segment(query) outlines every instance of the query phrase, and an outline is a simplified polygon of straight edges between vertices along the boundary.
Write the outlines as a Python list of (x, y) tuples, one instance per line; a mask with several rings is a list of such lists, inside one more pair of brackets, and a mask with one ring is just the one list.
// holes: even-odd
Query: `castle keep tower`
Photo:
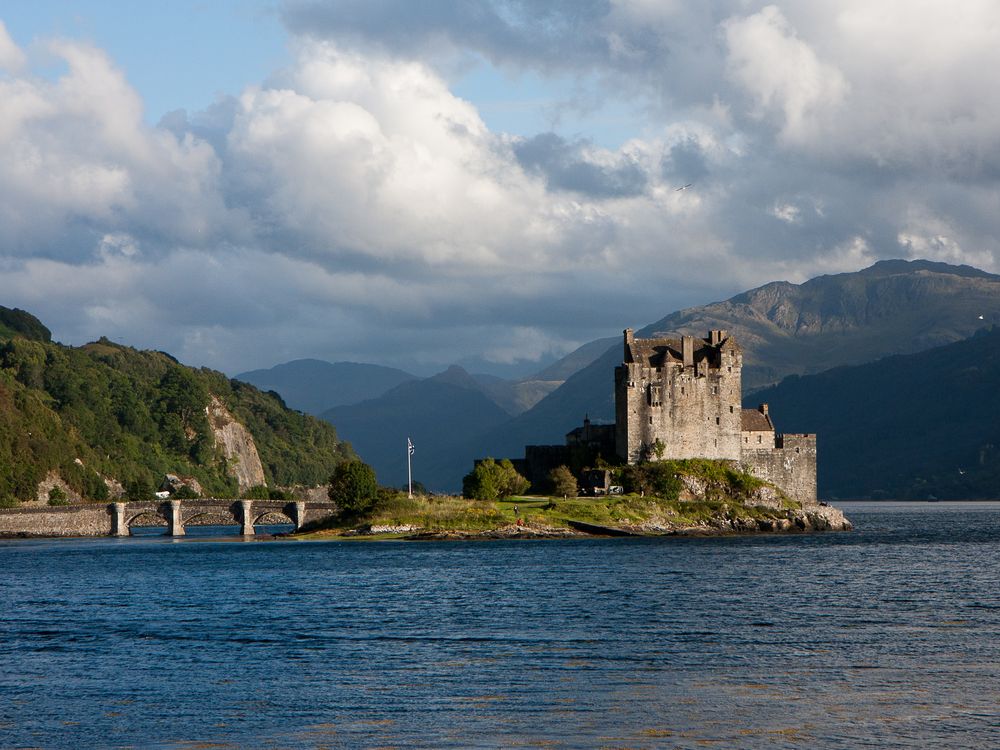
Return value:
[(678, 338), (636, 339), (631, 329), (625, 329), (623, 364), (615, 369), (616, 453), (630, 464), (643, 459), (656, 459), (655, 446), (663, 445), (663, 458), (700, 458), (741, 460), (741, 386), (742, 350), (723, 330), (711, 330), (707, 339), (685, 336)]

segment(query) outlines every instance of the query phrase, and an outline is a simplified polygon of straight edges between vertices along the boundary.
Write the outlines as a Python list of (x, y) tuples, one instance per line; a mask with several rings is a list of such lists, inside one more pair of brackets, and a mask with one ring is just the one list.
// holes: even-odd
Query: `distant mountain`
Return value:
[(481, 392), (479, 383), (460, 367), (455, 366), (431, 378), (404, 383), (376, 398), (356, 404), (336, 407), (325, 412), (322, 417), (336, 426), (339, 434), (350, 442), (361, 458), (373, 466), (381, 484), (400, 487), (406, 483), (406, 439), (412, 438), (416, 450), (413, 460), (414, 478), (433, 490), (453, 491), (460, 487), (462, 475), (471, 469), (471, 462), (462, 470), (456, 461), (456, 456), (467, 457), (469, 436), (482, 433), (509, 419), (509, 414)]
[(403, 383), (418, 379), (414, 375), (398, 369), (376, 365), (347, 362), (332, 363), (314, 359), (301, 359), (278, 365), (268, 369), (254, 370), (237, 375), (235, 379), (250, 383), (263, 390), (278, 392), (289, 407), (317, 416), (332, 407), (356, 403), (374, 398)]
[(549, 381), (564, 381), (601, 357), (613, 346), (621, 342), (621, 337), (609, 337), (596, 340), (583, 345), (556, 362), (535, 374), (526, 380)]
[(788, 375), (818, 372), (841, 365), (863, 363), (893, 354), (911, 353), (964, 339), (983, 326), (1000, 322), (1000, 277), (971, 267), (926, 261), (887, 260), (857, 272), (818, 277), (798, 285), (785, 282), (774, 282), (721, 302), (676, 312), (645, 328), (640, 334), (681, 332), (703, 336), (711, 328), (725, 328), (736, 336), (744, 350), (744, 391), (750, 391), (771, 385)]
[(746, 405), (769, 402), (771, 414), (780, 432), (817, 432), (819, 451), (819, 490), (821, 497), (927, 499), (1000, 498), (1000, 326), (963, 341), (905, 356), (894, 356), (859, 366), (838, 368), (819, 374), (785, 379), (781, 384), (757, 393)]

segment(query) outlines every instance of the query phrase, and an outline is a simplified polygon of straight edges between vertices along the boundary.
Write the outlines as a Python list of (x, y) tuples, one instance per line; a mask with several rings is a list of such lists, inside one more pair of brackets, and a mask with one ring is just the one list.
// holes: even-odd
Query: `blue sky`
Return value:
[[(35, 40), (57, 36), (89, 42), (106, 51), (125, 72), (130, 83), (143, 95), (146, 122), (154, 126), (164, 114), (179, 109), (199, 111), (217, 99), (256, 84), (293, 61), (288, 49), (289, 35), (281, 21), (280, 3), (248, 0), (179, 0), (169, 3), (131, 3), (118, 0), (99, 2), (39, 0), (17, 4), (4, 15), (9, 33), (20, 46), (27, 47)], [(503, 70), (479, 56), (448, 71), (455, 94), (475, 103), (482, 117), (493, 130), (526, 136), (552, 130), (573, 138), (585, 138), (614, 149), (634, 133), (635, 119), (627, 102), (617, 101), (600, 92), (594, 81), (568, 74), (550, 78), (529, 70)], [(591, 88), (601, 99), (601, 108), (584, 111), (564, 106), (568, 93), (581, 88)], [(54, 65), (49, 75), (57, 75), (62, 67)]]
[(199, 110), (211, 104), (217, 96), (231, 94), (260, 81), (276, 69), (288, 64), (287, 37), (274, 3), (233, 0), (177, 0), (167, 3), (135, 3), (118, 0), (98, 2), (34, 0), (14, 3), (2, 13), (9, 33), (21, 47), (28, 47), (34, 41), (54, 36), (88, 42), (106, 51), (125, 72), (129, 81), (144, 97), (147, 121), (154, 125), (164, 113), (180, 108)]
[(236, 372), (301, 357), (377, 362), (427, 373), (456, 362), (499, 373), (527, 373), (582, 343), (773, 280), (856, 270), (885, 257), (928, 258), (998, 271), (1000, 99), (981, 73), (1000, 64), (1000, 9), (976, 0), (948, 4), (894, 0), (708, 0), (702, 4), (655, 0), (294, 0), (146, 3), (39, 1), (0, 8), (0, 303), (36, 312), (67, 344), (105, 336), (134, 345), (169, 350), (186, 362)]

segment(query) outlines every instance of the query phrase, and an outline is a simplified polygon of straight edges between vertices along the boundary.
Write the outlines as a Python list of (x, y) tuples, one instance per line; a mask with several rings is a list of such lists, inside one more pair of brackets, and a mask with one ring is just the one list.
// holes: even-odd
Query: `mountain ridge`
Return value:
[(777, 429), (789, 432), (807, 431), (819, 433), (819, 493), (827, 498), (962, 499), (996, 498), (1000, 493), (1000, 428), (996, 419), (1000, 412), (1000, 326), (993, 326), (961, 341), (907, 355), (895, 355), (869, 363), (839, 367), (817, 374), (788, 377), (777, 385), (754, 394), (745, 406), (767, 401)]

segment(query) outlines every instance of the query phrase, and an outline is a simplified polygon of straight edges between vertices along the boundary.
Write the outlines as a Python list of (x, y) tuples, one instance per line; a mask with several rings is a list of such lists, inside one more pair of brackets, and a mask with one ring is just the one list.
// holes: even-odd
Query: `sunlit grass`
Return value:
[(452, 496), (415, 496), (411, 498), (400, 493), (381, 498), (375, 509), (361, 518), (335, 520), (328, 528), (305, 536), (337, 536), (356, 529), (373, 530), (379, 538), (404, 537), (414, 533), (482, 532), (519, 526), (526, 530), (571, 530), (573, 521), (602, 526), (652, 532), (706, 528), (725, 520), (755, 521), (788, 517), (787, 509), (747, 505), (734, 498), (690, 501), (632, 494), (615, 496), (563, 498), (531, 496), (514, 497), (494, 502), (473, 500)]

